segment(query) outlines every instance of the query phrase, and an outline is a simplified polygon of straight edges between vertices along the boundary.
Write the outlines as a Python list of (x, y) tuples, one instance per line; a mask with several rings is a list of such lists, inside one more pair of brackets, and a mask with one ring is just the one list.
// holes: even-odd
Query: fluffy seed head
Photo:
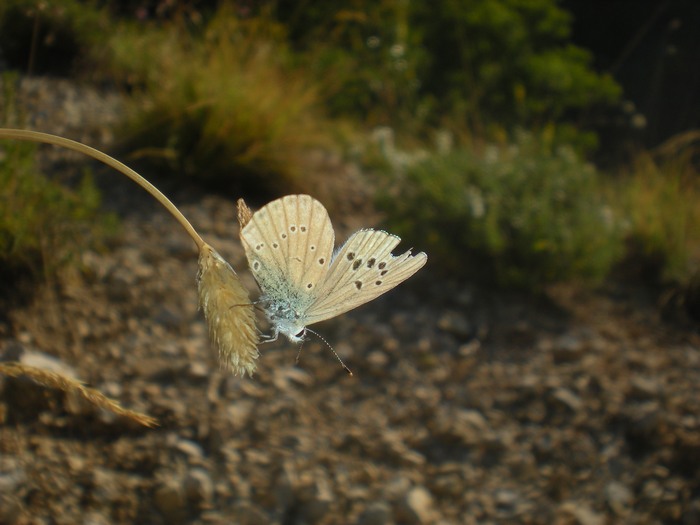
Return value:
[(251, 377), (255, 369), (258, 355), (259, 334), (255, 326), (255, 314), (247, 292), (230, 265), (210, 246), (205, 244), (200, 250), (197, 280), (200, 307), (203, 311), (209, 328), (210, 337), (218, 348), (220, 365), (230, 370), (233, 374), (242, 376), (248, 373)]

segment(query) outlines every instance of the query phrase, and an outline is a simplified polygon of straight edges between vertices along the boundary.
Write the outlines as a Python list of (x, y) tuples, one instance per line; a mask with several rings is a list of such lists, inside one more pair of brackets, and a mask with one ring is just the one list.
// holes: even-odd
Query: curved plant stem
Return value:
[(206, 244), (191, 224), (172, 202), (152, 184), (132, 169), (106, 154), (98, 150), (75, 141), (58, 136), (40, 132), (25, 130), (0, 128), (0, 139), (5, 138), (31, 141), (56, 145), (82, 153), (95, 159), (117, 170), (131, 179), (148, 192), (166, 208), (183, 227), (193, 240), (200, 252)]

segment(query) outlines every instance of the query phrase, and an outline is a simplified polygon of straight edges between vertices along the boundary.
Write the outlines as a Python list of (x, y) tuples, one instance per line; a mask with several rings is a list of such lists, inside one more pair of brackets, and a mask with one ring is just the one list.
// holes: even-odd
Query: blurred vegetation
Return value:
[(454, 273), (474, 276), (502, 287), (516, 287), (536, 290), (544, 284), (566, 280), (601, 281), (620, 253), (621, 237), (610, 210), (597, 192), (598, 177), (593, 167), (581, 161), (571, 148), (551, 146), (551, 140), (522, 132), (514, 144), (485, 146), (481, 151), (461, 149), (442, 155), (437, 154), (410, 166), (398, 184), (394, 181), (384, 195), (384, 207), (389, 210), (392, 229), (417, 242)]
[[(184, 175), (230, 193), (252, 195), (313, 191), (335, 174), (309, 168), (311, 150), (340, 152), (364, 165), (365, 183), (377, 188), (378, 201), (391, 227), (431, 254), (432, 267), (489, 280), (498, 285), (536, 289), (546, 283), (564, 280), (600, 281), (614, 268), (640, 267), (639, 280), (687, 282), (697, 273), (700, 239), (693, 226), (700, 216), (695, 152), (689, 147), (666, 154), (639, 153), (628, 168), (602, 173), (586, 162), (598, 142), (595, 124), (625, 113), (621, 89), (610, 76), (594, 71), (591, 53), (570, 43), (573, 20), (557, 0), (413, 0), (306, 2), (270, 0), (255, 3), (218, 1), (176, 2), (57, 0), (10, 0), (0, 7), (0, 63), (24, 71), (42, 71), (40, 59), (65, 40), (75, 49), (62, 74), (74, 74), (124, 90), (129, 107), (118, 136), (126, 151), (173, 176)], [(437, 148), (430, 144), (433, 136), (441, 137)]]
[(187, 175), (218, 188), (253, 191), (275, 187), (287, 191), (301, 188), (304, 155), (310, 147), (331, 146), (332, 133), (321, 114), (316, 85), (293, 65), (284, 41), (282, 28), (268, 21), (237, 19), (228, 7), (224, 7), (194, 28), (184, 20), (146, 28), (123, 24), (111, 37), (112, 67), (126, 74), (135, 87), (126, 133), (136, 155), (149, 158), (168, 171)]
[(0, 4), (0, 70), (3, 62), (5, 67), (31, 74), (63, 74), (82, 70), (96, 63), (100, 57), (94, 53), (100, 50), (109, 22), (106, 10), (97, 8), (96, 3), (76, 0), (4, 0)]
[[(100, 194), (88, 172), (72, 188), (42, 174), (37, 164), (37, 146), (33, 143), (20, 141), (2, 140), (0, 146), (0, 265), (5, 275), (16, 273), (35, 277), (52, 275), (87, 247), (98, 246), (110, 234), (115, 231), (116, 223), (113, 216), (100, 213)], [(0, 101), (0, 127), (21, 127), (22, 119), (14, 104), (15, 96), (12, 75), (5, 74), (0, 80), (2, 97)]]
[(639, 153), (632, 164), (617, 177), (608, 179), (607, 192), (614, 205), (626, 235), (627, 248), (626, 259), (623, 263), (627, 277), (634, 277), (652, 284), (671, 282), (687, 283), (700, 277), (700, 178), (695, 161), (700, 150), (700, 132), (688, 132), (666, 142), (653, 153)]
[[(274, 13), (289, 29), (291, 41), (306, 53), (310, 65), (320, 71), (321, 83), (327, 78), (328, 105), (335, 113), (361, 115), (372, 125), (386, 125), (420, 131), (422, 127), (448, 124), (462, 127), (487, 138), (521, 128), (543, 128), (557, 122), (563, 140), (576, 141), (581, 148), (590, 149), (595, 146), (595, 134), (590, 131), (591, 123), (600, 112), (619, 104), (621, 91), (612, 78), (593, 71), (591, 54), (570, 44), (571, 19), (555, 0), (472, 0), (468, 1), (438, 0), (359, 2), (352, 0), (311, 5), (285, 0), (273, 1)], [(330, 68), (334, 75), (326, 76)]]

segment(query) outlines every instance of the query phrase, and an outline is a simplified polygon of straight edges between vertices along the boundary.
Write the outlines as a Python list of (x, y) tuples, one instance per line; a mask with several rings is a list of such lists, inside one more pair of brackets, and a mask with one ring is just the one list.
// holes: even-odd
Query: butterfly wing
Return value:
[(418, 271), (427, 262), (427, 255), (422, 252), (412, 256), (409, 250), (401, 255), (395, 256), (391, 254), (392, 249), (401, 241), (399, 237), (383, 231), (367, 229), (356, 232), (351, 236), (334, 257), (322, 287), (317, 292), (317, 299), (309, 308), (306, 318), (307, 324), (315, 323), (341, 314), (372, 300), (395, 287)]
[(259, 285), (263, 294), (273, 300), (294, 300), (302, 310), (315, 299), (317, 290), (324, 281), (330, 265), (334, 242), (334, 234), (328, 213), (321, 203), (307, 195), (289, 195), (269, 203), (252, 215), (249, 221), (241, 231), (241, 238), (251, 270)]

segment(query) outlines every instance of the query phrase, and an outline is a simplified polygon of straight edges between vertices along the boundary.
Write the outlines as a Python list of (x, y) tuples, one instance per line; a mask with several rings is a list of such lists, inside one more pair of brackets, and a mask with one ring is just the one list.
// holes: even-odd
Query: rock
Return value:
[(297, 482), (297, 477), (293, 467), (289, 464), (285, 464), (282, 469), (277, 478), (273, 488), (273, 495), (275, 502), (275, 507), (278, 511), (278, 513), (283, 514), (293, 505), (295, 497), (294, 493), (295, 485)]
[(199, 361), (193, 361), (188, 364), (187, 368), (187, 372), (188, 376), (195, 380), (204, 380), (210, 378), (212, 373), (211, 369), (206, 363)]
[(315, 380), (313, 376), (303, 369), (291, 366), (274, 369), (273, 382), (276, 388), (280, 390), (285, 391), (291, 388), (293, 384), (295, 384), (308, 387), (314, 384)]
[(9, 457), (0, 456), (0, 523), (4, 523), (11, 524), (20, 523), (24, 513), (22, 499), (26, 491), (27, 475), (19, 460)]
[(154, 502), (156, 507), (164, 516), (168, 521), (179, 523), (183, 521), (185, 515), (186, 505), (182, 483), (179, 478), (171, 477), (167, 477), (156, 489), (154, 495)]
[(184, 318), (182, 313), (168, 306), (163, 305), (153, 316), (153, 320), (164, 328), (169, 331), (177, 331), (184, 325)]
[(185, 455), (190, 464), (201, 464), (204, 457), (204, 453), (201, 445), (196, 442), (184, 439), (178, 439), (173, 443), (173, 448), (179, 452)]
[(683, 525), (697, 525), (700, 521), (700, 499), (695, 499), (690, 502), (686, 511), (683, 516)]
[(410, 489), (402, 499), (398, 502), (397, 509), (397, 519), (410, 525), (416, 525), (430, 523), (434, 518), (433, 497), (425, 487), (417, 486)]
[(662, 388), (658, 381), (651, 378), (639, 376), (633, 376), (630, 381), (629, 386), (629, 395), (632, 399), (644, 401), (650, 400), (659, 397)]
[[(7, 407), (6, 417), (15, 417), (19, 419), (23, 419), (35, 417), (45, 411), (47, 415), (55, 414), (55, 406), (67, 408), (74, 413), (79, 414), (95, 411), (90, 405), (76, 394), (66, 393), (44, 386), (23, 375), (18, 377), (6, 379), (3, 388), (3, 395), (12, 400)], [(75, 369), (61, 360), (48, 354), (28, 348), (26, 344), (17, 341), (13, 341), (5, 345), (2, 360), (18, 361), (23, 364), (70, 379), (77, 379), (77, 373)]]
[(558, 513), (565, 516), (573, 521), (572, 525), (604, 525), (605, 521), (604, 517), (592, 510), (589, 506), (584, 503), (572, 501), (568, 501), (561, 504), (558, 509)]
[(551, 395), (553, 401), (557, 404), (575, 413), (582, 409), (583, 404), (579, 396), (578, 396), (570, 390), (565, 388), (556, 388)]
[(367, 356), (365, 361), (365, 365), (369, 368), (372, 373), (384, 374), (389, 363), (390, 359), (388, 355), (383, 351), (379, 350), (375, 350), (370, 352)]
[(442, 314), (437, 324), (440, 329), (459, 339), (465, 340), (470, 339), (474, 336), (474, 326), (467, 317), (467, 316), (460, 312), (449, 310)]
[(110, 525), (110, 520), (102, 514), (98, 512), (94, 511), (89, 511), (91, 512), (86, 512), (82, 519), (82, 525)]
[(357, 525), (387, 525), (392, 523), (392, 511), (390, 505), (386, 502), (373, 502), (368, 505), (358, 518)]
[(221, 449), (226, 443), (235, 438), (248, 426), (254, 413), (255, 403), (250, 400), (240, 399), (224, 406), (220, 406), (217, 411), (217, 417), (213, 418), (212, 427), (210, 430), (209, 443), (210, 448), (217, 450)]
[(42, 352), (28, 349), (27, 347), (22, 346), (20, 347), (14, 347), (14, 352), (20, 351), (14, 359), (26, 365), (41, 369), (45, 371), (52, 372), (73, 379), (78, 379), (77, 371), (71, 366), (65, 363), (60, 359)]
[(426, 461), (425, 456), (416, 451), (409, 448), (404, 442), (402, 436), (399, 432), (386, 429), (381, 436), (383, 442), (387, 449), (387, 455), (394, 457), (410, 465), (419, 466), (424, 465)]
[(302, 488), (299, 495), (301, 514), (305, 521), (313, 523), (321, 520), (328, 512), (333, 501), (333, 495), (331, 487), (327, 479), (319, 476), (314, 479), (312, 483)]
[(494, 500), (499, 514), (506, 516), (513, 516), (521, 499), (519, 494), (515, 491), (510, 489), (501, 488), (496, 491), (494, 495)]
[(618, 516), (626, 516), (630, 511), (634, 503), (634, 493), (624, 484), (616, 481), (612, 481), (606, 485), (605, 490), (606, 501), (614, 513)]
[(384, 487), (384, 493), (386, 498), (390, 500), (397, 500), (401, 498), (411, 490), (411, 482), (409, 478), (404, 475), (397, 475), (386, 483)]
[(214, 485), (209, 472), (201, 468), (194, 468), (188, 472), (184, 480), (183, 486), (185, 496), (190, 504), (196, 507), (205, 507), (211, 504), (214, 492)]
[(95, 498), (105, 502), (114, 502), (119, 500), (120, 496), (122, 496), (122, 488), (118, 486), (115, 480), (114, 472), (109, 469), (101, 467), (97, 467), (90, 470), (91, 483), (95, 497)]
[(266, 514), (263, 510), (249, 502), (243, 502), (236, 505), (233, 510), (232, 515), (236, 517), (235, 523), (238, 525), (258, 525), (271, 523), (270, 516)]
[(570, 334), (565, 334), (553, 341), (551, 341), (551, 350), (554, 361), (555, 364), (571, 363), (579, 360), (586, 354), (586, 346), (583, 340), (578, 335)]
[(0, 456), (0, 494), (16, 494), (20, 493), (27, 480), (27, 475), (19, 460), (6, 456)]
[(436, 427), (434, 434), (448, 441), (458, 440), (467, 445), (473, 445), (482, 442), (490, 437), (492, 433), (488, 423), (484, 416), (478, 410), (468, 409), (452, 410), (440, 407), (436, 407), (435, 423)]

